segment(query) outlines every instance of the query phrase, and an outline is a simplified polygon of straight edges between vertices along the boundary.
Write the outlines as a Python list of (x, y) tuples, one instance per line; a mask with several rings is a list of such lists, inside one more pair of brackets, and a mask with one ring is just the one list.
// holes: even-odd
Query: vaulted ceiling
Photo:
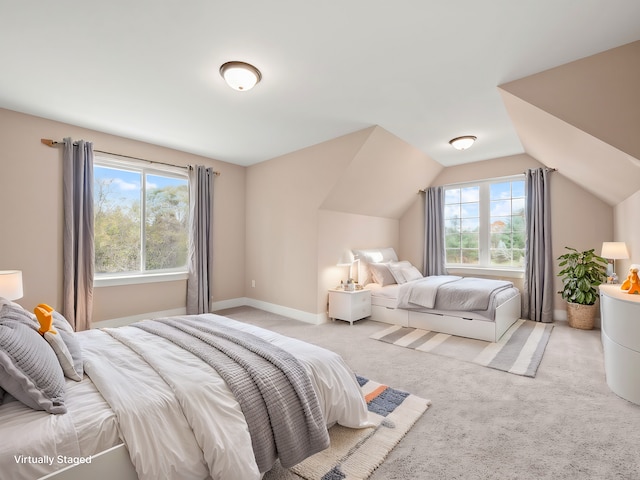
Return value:
[(640, 190), (640, 56), (640, 40), (587, 58), (582, 59), (500, 86), (505, 105), (527, 153), (548, 166), (558, 168), (560, 172), (612, 206)]
[[(575, 180), (612, 205), (638, 189), (639, 128), (638, 55), (640, 4), (637, 0), (500, 0), (443, 2), (435, 0), (364, 0), (308, 2), (285, 0), (236, 2), (203, 0), (158, 2), (152, 0), (95, 2), (68, 0), (35, 3), (0, 0), (3, 27), (0, 31), (0, 107), (14, 110), (242, 165), (250, 165), (376, 125), (444, 167), (526, 152)], [(262, 71), (263, 79), (251, 92), (236, 92), (225, 85), (217, 70), (228, 60), (250, 61)], [(475, 146), (463, 152), (452, 149), (447, 140), (465, 133), (478, 136)], [(373, 131), (368, 149), (385, 134)]]

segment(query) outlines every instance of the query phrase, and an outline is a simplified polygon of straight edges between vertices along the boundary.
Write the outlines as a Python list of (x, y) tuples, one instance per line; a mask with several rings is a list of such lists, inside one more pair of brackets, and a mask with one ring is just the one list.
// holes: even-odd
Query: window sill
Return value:
[(187, 272), (172, 272), (168, 273), (148, 274), (143, 275), (109, 276), (94, 277), (94, 287), (98, 288), (103, 287), (119, 286), (137, 284), (142, 284), (164, 282), (185, 280), (189, 277)]
[(449, 274), (457, 275), (482, 276), (502, 277), (511, 278), (524, 278), (524, 271), (516, 269), (481, 267), (453, 266), (455, 267), (446, 267)]

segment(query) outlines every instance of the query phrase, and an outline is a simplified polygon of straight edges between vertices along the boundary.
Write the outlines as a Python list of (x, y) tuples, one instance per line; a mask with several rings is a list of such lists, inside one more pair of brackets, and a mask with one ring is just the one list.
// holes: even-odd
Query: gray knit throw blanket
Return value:
[(329, 446), (329, 437), (318, 399), (308, 376), (303, 367), (296, 358), (282, 349), (254, 335), (227, 326), (215, 325), (212, 321), (203, 322), (196, 317), (183, 316), (145, 321), (131, 325), (160, 336), (190, 352), (214, 368), (225, 381), (238, 401), (247, 422), (258, 467), (261, 473), (270, 470), (278, 457), (284, 468), (288, 468)]

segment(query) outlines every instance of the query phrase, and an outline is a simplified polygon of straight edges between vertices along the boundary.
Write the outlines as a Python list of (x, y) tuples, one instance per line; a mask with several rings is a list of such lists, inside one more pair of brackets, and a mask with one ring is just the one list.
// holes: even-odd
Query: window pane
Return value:
[(468, 248), (479, 249), (479, 237), (477, 233), (464, 233), (461, 237), (461, 244), (462, 248)]
[(461, 244), (461, 237), (460, 235), (456, 233), (457, 234), (450, 234), (446, 235), (445, 240), (446, 247), (447, 249), (452, 248), (460, 248)]
[(461, 224), (461, 231), (464, 232), (478, 232), (479, 228), (479, 219), (477, 218), (472, 218), (470, 219), (462, 219)]
[(444, 211), (445, 219), (452, 218), (459, 218), (460, 216), (460, 204), (452, 204), (454, 205), (449, 205), (445, 206)]
[(491, 217), (490, 229), (492, 233), (501, 232), (510, 232), (512, 227), (512, 219), (511, 215), (506, 217)]
[(460, 202), (460, 189), (446, 189), (445, 192), (445, 204), (461, 203)]
[(466, 203), (461, 205), (461, 216), (462, 218), (479, 217), (479, 203)]
[(512, 219), (512, 227), (513, 231), (520, 231), (524, 232), (526, 228), (526, 226), (524, 216), (513, 216)]
[(512, 187), (512, 197), (515, 198), (525, 198), (525, 182), (523, 181), (513, 181), (512, 183), (511, 181)]
[(181, 267), (187, 264), (187, 251), (188, 193), (188, 184), (186, 179), (147, 174), (146, 179), (146, 204), (145, 261), (147, 270), (156, 270)]
[(490, 204), (490, 214), (493, 216), (502, 216), (511, 215), (511, 199), (507, 200), (491, 201)]
[(96, 273), (110, 273), (136, 271), (140, 270), (140, 256), (141, 234), (140, 211), (141, 177), (140, 173), (105, 167), (94, 166), (94, 206), (95, 230), (94, 234), (95, 250), (95, 263)]
[(480, 189), (477, 185), (472, 187), (466, 187), (461, 189), (461, 202), (465, 203), (468, 202), (478, 202), (480, 197)]
[(460, 263), (467, 264), (478, 264), (479, 262), (479, 254), (478, 250), (468, 249), (462, 249), (462, 262)]
[(490, 189), (490, 200), (494, 200), (505, 199), (511, 198), (511, 182), (503, 182), (491, 184)]
[(457, 264), (461, 263), (460, 250), (458, 249), (447, 249), (446, 252), (446, 262), (450, 264)]
[(511, 266), (511, 250), (504, 248), (499, 248), (497, 249), (491, 249), (491, 264), (497, 266)]
[(513, 199), (512, 202), (512, 214), (515, 215), (520, 215), (524, 214), (525, 204), (524, 198), (520, 198), (522, 199)]
[(445, 220), (445, 231), (448, 233), (455, 232), (459, 232), (460, 230), (460, 220), (459, 218), (455, 218), (453, 219), (449, 219)]

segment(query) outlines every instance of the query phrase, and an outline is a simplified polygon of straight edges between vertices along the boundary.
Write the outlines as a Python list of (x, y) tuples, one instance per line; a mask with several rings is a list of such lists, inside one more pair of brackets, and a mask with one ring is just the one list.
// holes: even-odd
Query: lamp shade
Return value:
[(220, 73), (228, 85), (232, 88), (239, 91), (244, 91), (249, 90), (255, 86), (261, 79), (261, 72), (255, 67), (247, 63), (238, 61), (233, 61), (223, 64), (220, 68)]
[(603, 242), (602, 246), (601, 257), (608, 259), (629, 259), (629, 254), (625, 242)]
[(23, 297), (22, 272), (18, 270), (5, 270), (0, 272), (0, 296), (9, 300), (15, 300)]

